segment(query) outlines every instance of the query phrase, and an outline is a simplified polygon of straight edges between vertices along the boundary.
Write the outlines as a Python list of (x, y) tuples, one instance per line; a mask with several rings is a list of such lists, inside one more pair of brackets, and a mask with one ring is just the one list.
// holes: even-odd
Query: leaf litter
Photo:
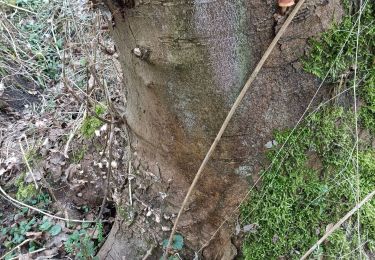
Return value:
[[(0, 50), (0, 186), (10, 197), (15, 198), (22, 194), (22, 202), (61, 218), (85, 220), (95, 222), (104, 197), (109, 164), (111, 167), (110, 184), (115, 183), (114, 187), (125, 186), (125, 180), (119, 169), (126, 168), (123, 161), (126, 156), (122, 148), (128, 145), (126, 138), (119, 126), (114, 126), (112, 152), (107, 145), (110, 133), (109, 125), (101, 120), (121, 122), (121, 111), (126, 101), (123, 95), (122, 75), (113, 72), (120, 71), (115, 47), (108, 34), (108, 18), (101, 10), (93, 8), (89, 1), (57, 0), (22, 0), (18, 1), (6, 0), (5, 2), (33, 12), (29, 13), (7, 5), (0, 5)], [(78, 259), (93, 258), (100, 247), (114, 220), (113, 202), (106, 202), (101, 219), (96, 223), (76, 223), (57, 220), (19, 205), (2, 194), (0, 200), (0, 259), (43, 259), (68, 257)], [(112, 87), (108, 90), (113, 102), (110, 110), (106, 91), (96, 78)], [(93, 128), (93, 135), (87, 136), (80, 130), (85, 122), (89, 129)], [(20, 149), (20, 144), (24, 148), (24, 155)], [(34, 178), (39, 188), (35, 189)], [(87, 73), (91, 70), (97, 75)], [(112, 160), (108, 159), (111, 152)]]

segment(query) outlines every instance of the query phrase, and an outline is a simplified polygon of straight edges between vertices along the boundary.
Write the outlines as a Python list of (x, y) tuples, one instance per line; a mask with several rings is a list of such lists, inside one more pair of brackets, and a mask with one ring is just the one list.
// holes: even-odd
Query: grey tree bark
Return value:
[[(285, 18), (277, 16), (276, 1), (270, 0), (133, 0), (107, 0), (106, 3), (113, 15), (113, 34), (122, 64), (127, 102), (125, 117), (131, 131), (132, 159), (136, 168), (158, 177), (151, 181), (143, 192), (137, 195), (135, 203), (143, 202), (149, 209), (141, 211), (126, 206), (126, 214), (119, 214), (109, 237), (99, 254), (101, 259), (141, 259), (151, 247), (168, 237), (169, 232), (162, 232), (172, 225), (173, 215), (177, 212), (197, 169), (240, 90)], [(178, 231), (183, 235), (187, 246), (193, 250), (199, 249), (210, 237), (224, 219), (238, 204), (264, 165), (265, 144), (271, 140), (273, 131), (293, 126), (302, 114), (318, 85), (317, 80), (302, 70), (300, 59), (307, 50), (307, 39), (319, 34), (342, 16), (342, 8), (338, 0), (310, 0), (292, 24), (254, 83), (223, 137), (190, 202), (188, 209), (183, 215)], [(231, 243), (233, 226), (227, 224), (203, 252), (204, 259), (228, 259), (237, 252)], [(122, 197), (118, 202), (118, 214), (128, 203), (128, 190), (124, 188)], [(157, 259), (161, 254), (160, 247), (151, 254)], [(144, 216), (151, 208), (155, 219)], [(129, 225), (129, 214), (135, 216)]]

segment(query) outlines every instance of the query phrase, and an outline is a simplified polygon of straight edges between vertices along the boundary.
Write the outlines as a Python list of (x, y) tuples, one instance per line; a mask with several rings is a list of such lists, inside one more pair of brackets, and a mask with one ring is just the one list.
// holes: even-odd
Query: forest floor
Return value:
[[(108, 21), (110, 15), (98, 9), (93, 9), (90, 3), (83, 1), (6, 0), (0, 2), (0, 186), (0, 259), (39, 259), (58, 258), (93, 259), (114, 222), (115, 208), (108, 192), (108, 183), (116, 182), (116, 187), (120, 187), (125, 181), (124, 173), (119, 171), (120, 166), (126, 168), (121, 162), (126, 162), (127, 135), (114, 122), (120, 120), (118, 114), (125, 101), (120, 68), (115, 47), (108, 35)], [(117, 179), (109, 179), (113, 172)]]

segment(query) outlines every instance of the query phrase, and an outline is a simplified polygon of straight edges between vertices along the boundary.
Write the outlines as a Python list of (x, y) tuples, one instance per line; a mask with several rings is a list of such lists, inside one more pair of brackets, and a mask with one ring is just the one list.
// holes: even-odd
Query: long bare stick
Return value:
[(200, 167), (197, 172), (181, 206), (176, 219), (168, 241), (168, 242), (163, 258), (165, 260), (167, 259), (168, 253), (175, 233), (182, 213), (185, 208), (188, 201), (205, 167), (223, 134), (235, 112), (245, 95), (247, 91), (256, 77), (271, 53), (278, 42), (301, 7), (306, 0), (300, 0), (287, 19), (271, 43), (259, 62), (234, 103), (229, 112), (216, 137), (205, 157)]
[(307, 259), (308, 256), (321, 244), (336, 230), (350, 217), (355, 213), (375, 195), (375, 190), (370, 193), (359, 203), (350, 211), (342, 218), (330, 229), (325, 233), (325, 235), (314, 244), (301, 258), (301, 260)]
[(81, 220), (69, 219), (56, 216), (32, 206), (26, 204), (13, 198), (6, 193), (2, 188), (0, 185), (0, 192), (8, 199), (13, 202), (17, 204), (35, 211), (52, 218), (69, 222), (84, 223), (95, 223), (96, 221)]

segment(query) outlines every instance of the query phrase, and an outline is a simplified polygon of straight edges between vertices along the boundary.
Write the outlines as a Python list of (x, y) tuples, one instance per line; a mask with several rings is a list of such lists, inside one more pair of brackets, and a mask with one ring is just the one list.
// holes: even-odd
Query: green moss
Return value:
[(75, 151), (73, 151), (72, 162), (75, 163), (80, 163), (84, 157), (87, 151), (87, 147), (85, 146)]
[[(270, 159), (275, 161), (274, 166), (267, 172), (263, 172), (263, 184), (260, 190), (252, 192), (248, 203), (242, 207), (241, 211), (243, 220), (247, 223), (256, 223), (259, 227), (256, 233), (249, 234), (244, 244), (244, 254), (247, 259), (275, 259), (281, 255), (291, 259), (296, 259), (323, 235), (328, 225), (336, 222), (355, 205), (355, 191), (356, 175), (353, 164), (356, 155), (352, 153), (355, 142), (352, 132), (354, 122), (352, 113), (341, 108), (330, 107), (310, 117), (306, 121), (295, 133), (291, 135), (287, 145), (276, 158), (277, 150), (271, 151), (268, 155)], [(330, 239), (330, 243), (325, 244), (315, 252), (337, 257), (358, 247), (355, 237), (355, 232), (354, 224), (348, 228), (353, 229), (351, 236), (341, 235), (336, 235)], [(360, 166), (361, 194), (362, 198), (373, 189), (375, 182), (375, 168), (374, 151), (362, 151), (359, 155)], [(375, 239), (375, 222), (374, 205), (370, 203), (361, 211), (361, 235), (371, 242)], [(281, 144), (286, 141), (291, 132), (276, 133), (276, 141)]]
[[(263, 185), (257, 190), (251, 191), (248, 201), (241, 209), (241, 216), (245, 224), (258, 224), (256, 232), (247, 234), (243, 247), (244, 259), (277, 259), (282, 256), (288, 259), (297, 259), (315, 243), (325, 232), (327, 227), (335, 223), (349, 211), (356, 203), (356, 180), (357, 182), (355, 143), (355, 117), (352, 111), (334, 104), (321, 109), (307, 118), (293, 133), (289, 131), (276, 133), (275, 138), (278, 143), (283, 143), (289, 140), (281, 152), (276, 149), (267, 154), (269, 160), (274, 162), (272, 167), (267, 171), (261, 172)], [(346, 16), (339, 25), (335, 25), (321, 36), (321, 39), (312, 41), (311, 55), (304, 61), (305, 69), (320, 78), (331, 82), (334, 87), (342, 83), (342, 88), (352, 88), (354, 81), (353, 63), (356, 53), (357, 27), (353, 25), (357, 19), (357, 15)], [(356, 87), (361, 101), (360, 117), (361, 127), (368, 128), (373, 135), (375, 131), (375, 71), (374, 67), (375, 57), (375, 3), (368, 2), (361, 19), (361, 34), (359, 40), (359, 46)], [(314, 251), (314, 258), (335, 259), (340, 256), (347, 259), (358, 254), (358, 236), (357, 215), (350, 219), (324, 243)], [(360, 197), (364, 198), (375, 187), (375, 150), (360, 150), (358, 155), (360, 186)], [(365, 249), (375, 253), (375, 201), (370, 201), (360, 211), (360, 232), (362, 244), (366, 240)]]
[[(369, 74), (368, 79), (363, 85), (361, 92), (361, 96), (364, 103), (360, 111), (360, 117), (362, 122), (364, 126), (370, 130), (372, 134), (375, 134), (375, 54), (374, 56), (374, 64), (372, 68), (372, 70)], [(375, 41), (375, 37), (374, 35), (374, 40), (372, 41)]]
[[(349, 15), (343, 18), (343, 20), (339, 25), (335, 25), (329, 30), (323, 34), (319, 40), (312, 40), (311, 45), (312, 46), (310, 54), (304, 62), (304, 69), (322, 79), (327, 76), (326, 80), (332, 82), (337, 82), (344, 79), (346, 83), (346, 87), (352, 87), (354, 84), (354, 63), (356, 56), (358, 13), (355, 15)], [(368, 1), (360, 20), (361, 29), (358, 41), (359, 47), (357, 69), (357, 77), (356, 84), (358, 88), (360, 96), (364, 102), (361, 108), (360, 117), (362, 124), (366, 127), (373, 133), (375, 133), (375, 42), (375, 2)], [(346, 3), (347, 7), (350, 4)]]
[(37, 149), (35, 148), (31, 148), (25, 152), (25, 157), (31, 167), (32, 167), (42, 160), (42, 156), (39, 154)]
[(133, 223), (135, 216), (135, 212), (133, 207), (131, 206), (124, 206), (118, 205), (117, 207), (117, 211), (120, 217), (124, 220), (126, 225), (129, 225)]
[[(80, 131), (83, 136), (88, 139), (93, 137), (95, 133), (95, 131), (99, 129), (103, 124), (103, 122), (99, 119), (93, 116), (86, 116), (84, 120), (83, 121)], [(96, 115), (100, 116), (104, 114), (106, 110), (104, 106), (99, 105), (97, 106), (96, 106), (94, 110), (96, 114)]]
[(25, 185), (23, 181), (18, 183), (18, 187), (16, 195), (17, 200), (24, 201), (25, 201), (39, 194), (36, 188), (35, 187), (34, 183), (26, 184)]

